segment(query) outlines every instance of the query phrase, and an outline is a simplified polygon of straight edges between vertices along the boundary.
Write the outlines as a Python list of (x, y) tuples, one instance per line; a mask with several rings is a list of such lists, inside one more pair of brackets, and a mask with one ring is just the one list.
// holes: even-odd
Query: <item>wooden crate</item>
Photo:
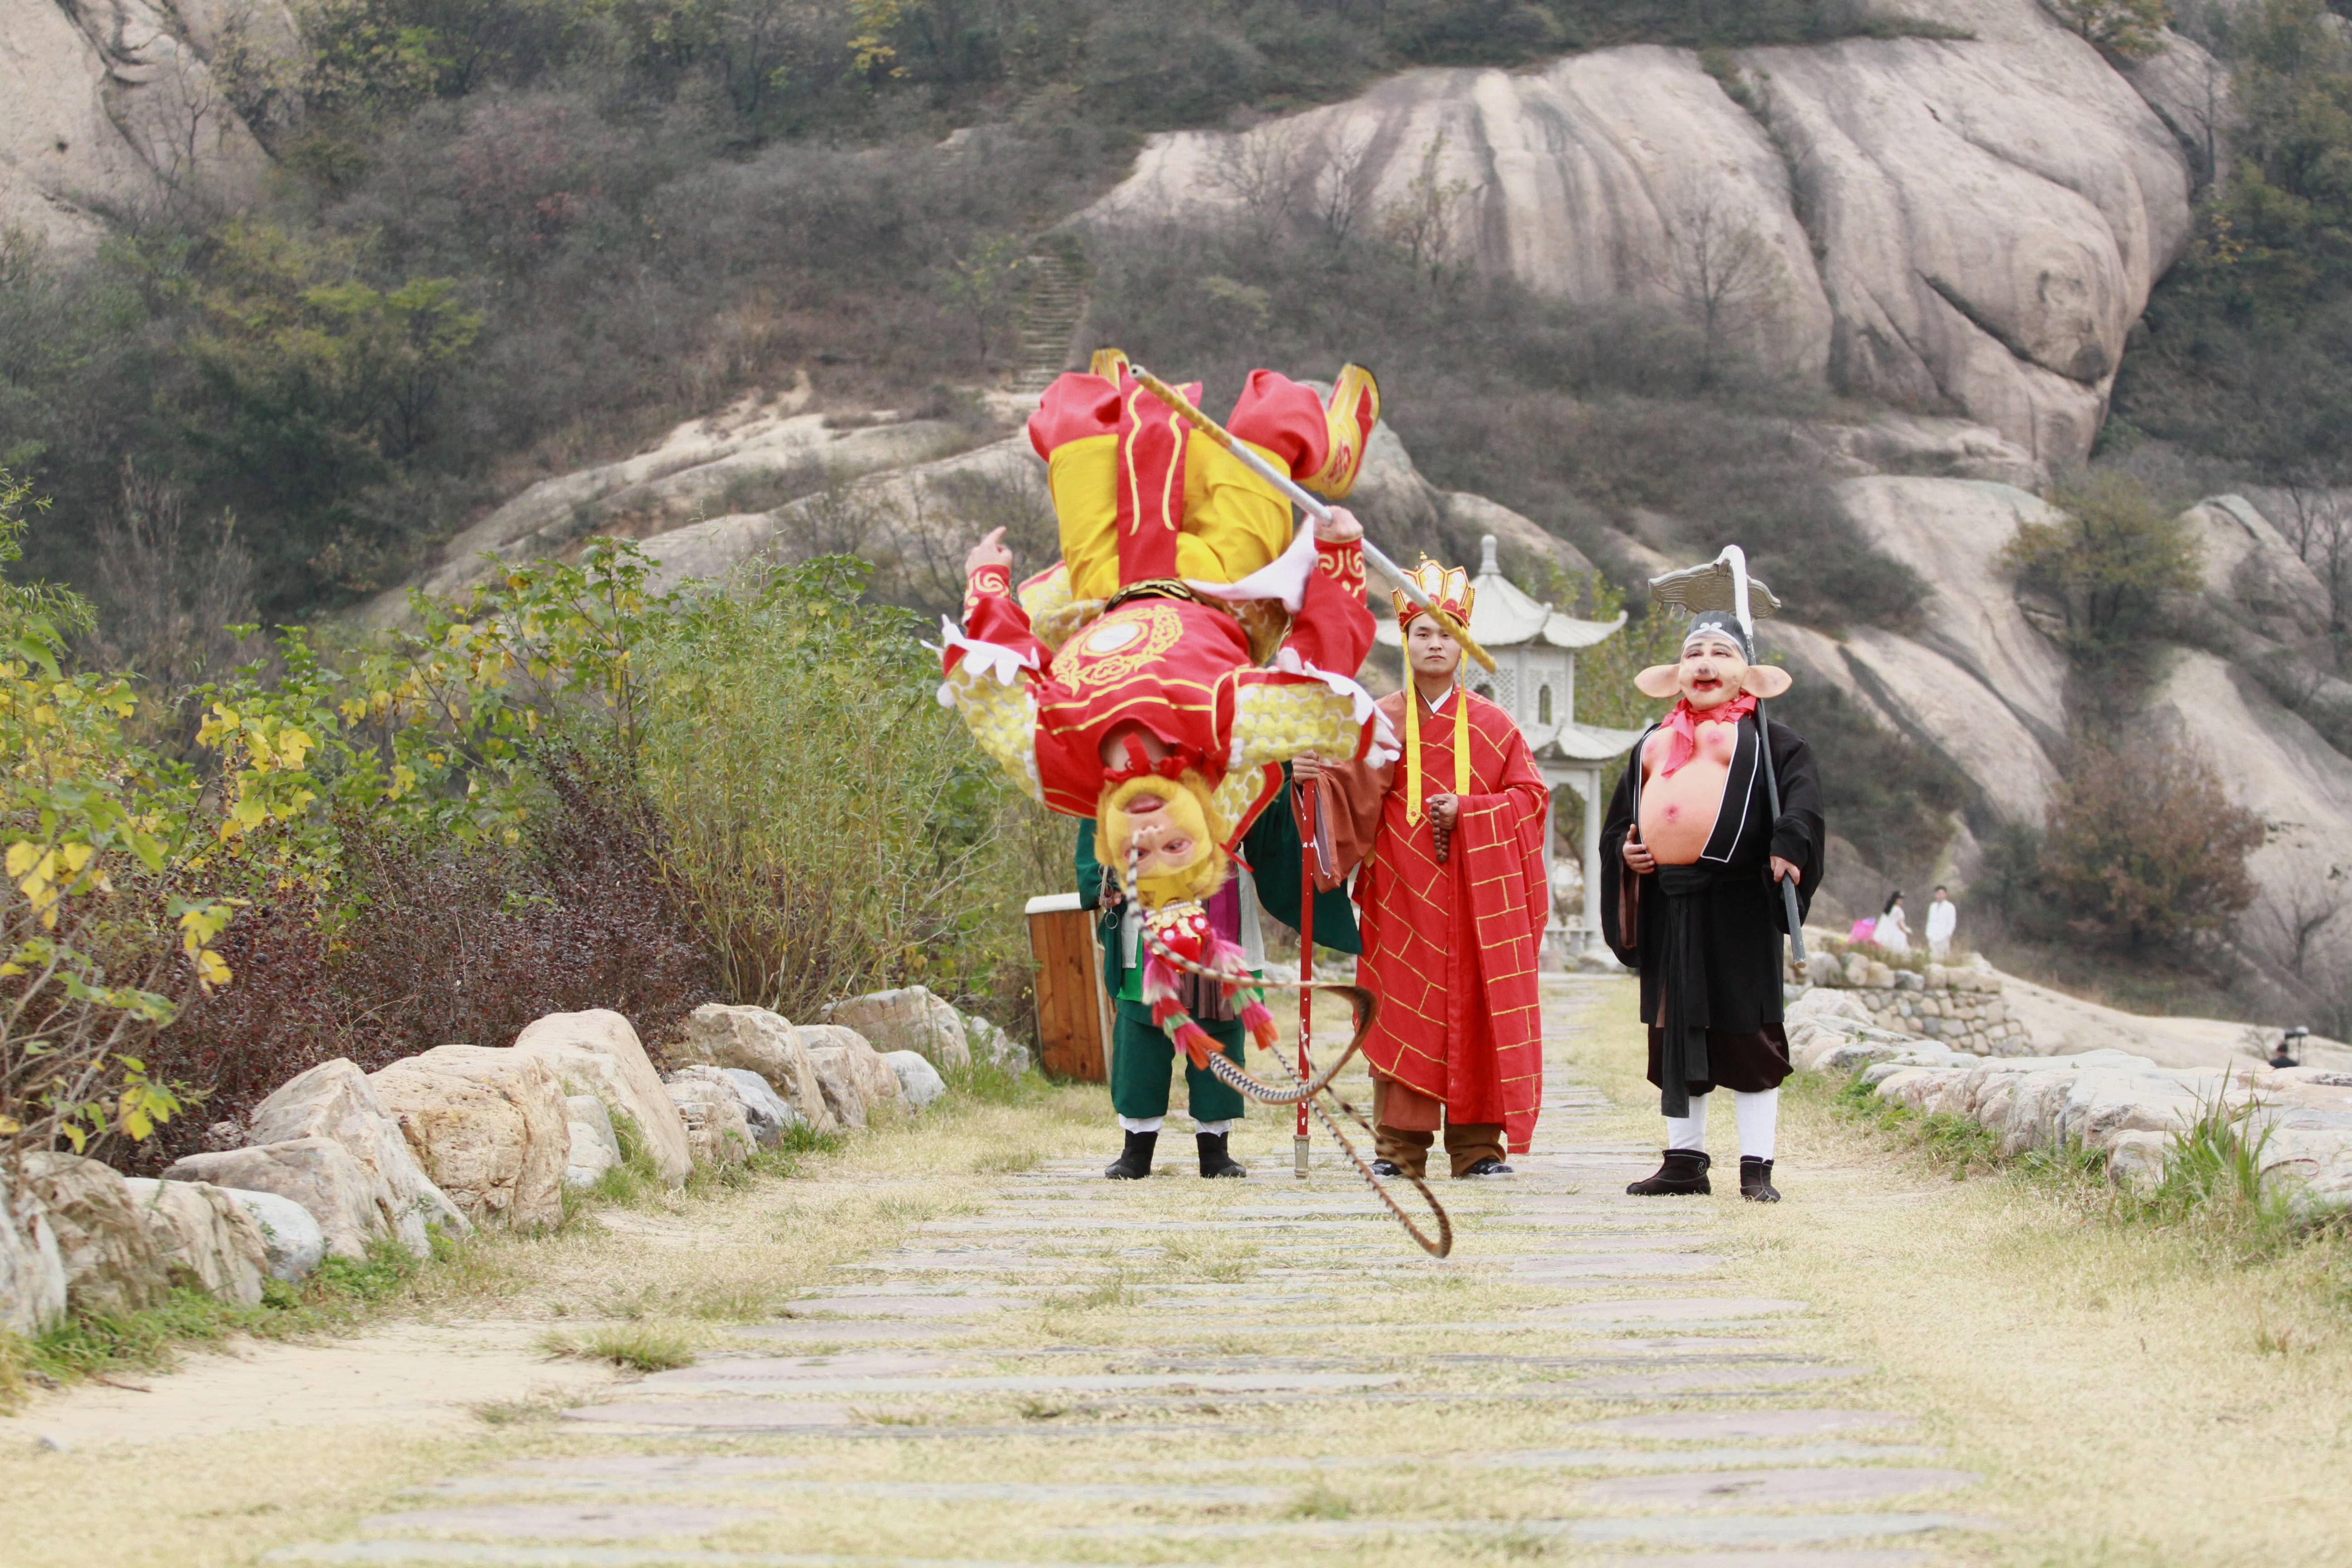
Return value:
[(1095, 935), (1095, 912), (1081, 906), (1078, 893), (1033, 898), (1025, 908), (1035, 967), (1036, 1023), (1044, 1068), (1049, 1075), (1092, 1082), (1108, 1082), (1113, 1012), (1103, 984), (1100, 951)]

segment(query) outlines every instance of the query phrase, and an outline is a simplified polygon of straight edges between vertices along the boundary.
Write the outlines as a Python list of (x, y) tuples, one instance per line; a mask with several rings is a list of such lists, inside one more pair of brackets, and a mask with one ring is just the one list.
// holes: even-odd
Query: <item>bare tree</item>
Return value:
[(1273, 238), (1287, 227), (1298, 200), (1309, 153), (1303, 136), (1295, 122), (1275, 122), (1226, 138), (1217, 148), (1209, 174), (1210, 184), (1234, 198), (1251, 231), (1265, 238)]
[(254, 619), (253, 561), (235, 535), (235, 518), (225, 511), (206, 523), (190, 520), (179, 492), (126, 465), (116, 510), (95, 526), (98, 585), (103, 611), (89, 634), (90, 651), (108, 668), (134, 671), (168, 698), (222, 674), (242, 655), (244, 642), (230, 627)]
[(2325, 989), (2332, 978), (2327, 973), (2332, 945), (2321, 940), (2327, 927), (2352, 901), (2352, 888), (2347, 888), (2344, 867), (2331, 867), (2318, 879), (2299, 878), (2283, 887), (2273, 887), (2248, 917), (2246, 935), (2256, 951), (2306, 984)]
[(1784, 268), (1767, 239), (1724, 201), (1720, 192), (1707, 187), (1686, 193), (1667, 219), (1670, 262), (1665, 283), (1703, 334), (1698, 379), (1702, 389), (1717, 384), (1726, 363), (1738, 352), (1777, 300), (1785, 283)]
[(2329, 600), (2329, 637), (2340, 658), (2347, 644), (2347, 622), (2352, 616), (2352, 496), (2334, 486), (2292, 483), (2284, 488), (2288, 503), (2280, 521), (2282, 532), (2325, 586)]
[(1313, 216), (1322, 238), (1334, 245), (1344, 245), (1353, 237), (1364, 216), (1367, 196), (1359, 181), (1372, 141), (1370, 133), (1352, 138), (1343, 132), (1330, 149), (1312, 184)]
[(1473, 188), (1466, 179), (1442, 180), (1440, 176), (1448, 135), (1441, 130), (1424, 144), (1419, 170), (1408, 185), (1405, 199), (1384, 205), (1381, 215), (1382, 236), (1399, 249), (1415, 272), (1423, 276), (1433, 289), (1440, 285), (1462, 265), (1459, 227), (1462, 210)]

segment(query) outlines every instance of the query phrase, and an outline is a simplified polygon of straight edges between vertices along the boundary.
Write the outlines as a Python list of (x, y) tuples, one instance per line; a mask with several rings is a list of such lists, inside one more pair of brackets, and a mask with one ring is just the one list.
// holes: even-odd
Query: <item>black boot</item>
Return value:
[(1122, 1154), (1104, 1171), (1108, 1178), (1117, 1180), (1144, 1179), (1150, 1176), (1158, 1131), (1126, 1131)]
[(1740, 1190), (1742, 1197), (1750, 1201), (1774, 1203), (1780, 1201), (1780, 1195), (1771, 1183), (1773, 1164), (1772, 1160), (1743, 1155), (1740, 1163)]
[(1204, 1178), (1245, 1177), (1248, 1173), (1246, 1167), (1232, 1159), (1228, 1152), (1228, 1133), (1196, 1133), (1201, 1177)]
[(1708, 1174), (1710, 1156), (1703, 1151), (1668, 1149), (1663, 1152), (1664, 1163), (1659, 1171), (1648, 1178), (1629, 1184), (1626, 1190), (1632, 1195), (1658, 1195), (1706, 1194), (1712, 1193)]

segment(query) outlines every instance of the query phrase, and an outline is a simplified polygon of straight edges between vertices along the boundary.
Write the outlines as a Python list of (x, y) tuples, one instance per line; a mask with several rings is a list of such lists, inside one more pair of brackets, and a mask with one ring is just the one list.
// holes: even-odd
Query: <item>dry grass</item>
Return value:
[[(1951, 1544), (1952, 1560), (1991, 1565), (2332, 1563), (2344, 1533), (2346, 1345), (2295, 1260), (2225, 1270), (2181, 1232), (2110, 1226), (2062, 1197), (2000, 1177), (1957, 1181), (1834, 1116), (1824, 1094), (1792, 1096), (1782, 1155), (1789, 1202), (1768, 1210), (1719, 1196), (1687, 1206), (1687, 1223), (1725, 1232), (1727, 1294), (1790, 1294), (1816, 1304), (1812, 1319), (1783, 1327), (1792, 1349), (1874, 1363), (1884, 1371), (1838, 1398), (1919, 1413), (1949, 1462), (1986, 1473), (1986, 1488), (1927, 1503), (2006, 1517), (2011, 1531)], [(703, 1196), (648, 1194), (550, 1238), (490, 1250), (499, 1266), (451, 1280), (422, 1309), (438, 1323), (518, 1320), (524, 1382), (454, 1422), (413, 1427), (224, 1433), (198, 1423), (115, 1447), (37, 1455), (0, 1439), (0, 1491), (44, 1504), (10, 1512), (0, 1563), (130, 1568), (246, 1563), (280, 1543), (346, 1537), (358, 1517), (402, 1506), (402, 1489), (523, 1458), (708, 1449), (699, 1437), (614, 1440), (559, 1417), (584, 1392), (530, 1381), (610, 1372), (535, 1353), (537, 1335), (636, 1335), (714, 1354), (730, 1349), (728, 1319), (767, 1315), (795, 1289), (844, 1278), (832, 1265), (921, 1237), (920, 1226), (977, 1214), (1012, 1181), (1006, 1150), (1060, 1160), (1116, 1148), (1103, 1091), (1071, 1088), (1007, 1105), (971, 1103), (802, 1160), (803, 1175)], [(1265, 1502), (1183, 1514), (1325, 1524), (1368, 1518), (1557, 1519), (1583, 1508), (1557, 1475), (1453, 1462), (1496, 1447), (1580, 1446), (1574, 1426), (1623, 1406), (1457, 1402), (1411, 1410), (1344, 1395), (1220, 1413), (1213, 1395), (1173, 1408), (1068, 1394), (982, 1394), (909, 1408), (877, 1400), (875, 1419), (1008, 1427), (1004, 1437), (844, 1442), (783, 1434), (730, 1436), (725, 1453), (788, 1462), (794, 1476), (845, 1479), (1223, 1482), (1269, 1487)], [(1083, 1205), (1052, 1242), (1074, 1268), (1041, 1310), (991, 1317), (950, 1342), (973, 1363), (1056, 1343), (1055, 1370), (1118, 1369), (1222, 1355), (1397, 1358), (1507, 1348), (1456, 1329), (1529, 1305), (1528, 1289), (1501, 1276), (1420, 1259), (1381, 1222), (1355, 1237), (1281, 1242), (1214, 1224), (1232, 1206), (1363, 1194), (1346, 1173), (1288, 1176), (1289, 1118), (1245, 1121), (1235, 1145), (1259, 1170), (1248, 1183), (1198, 1182), (1183, 1165), (1119, 1194), (1129, 1214), (1203, 1222), (1175, 1244), (1090, 1228)], [(1022, 1554), (998, 1545), (1060, 1526), (1145, 1525), (1172, 1516), (1161, 1502), (860, 1500), (803, 1492), (772, 1522), (749, 1523), (707, 1543), (729, 1550), (919, 1556)], [(1623, 1106), (1601, 1132), (1647, 1142), (1657, 1126), (1622, 984), (1578, 982), (1553, 1048)], [(1140, 1285), (1316, 1258), (1391, 1258), (1397, 1289), (1372, 1300), (1316, 1292), (1217, 1310), (1138, 1293)], [(1146, 1560), (1424, 1564), (1432, 1539), (1219, 1542), (1168, 1536)], [(1607, 1554), (1532, 1531), (1443, 1537), (1444, 1553), (1469, 1568), (1531, 1560), (1583, 1564)], [(1479, 1222), (1511, 1206), (1507, 1189), (1444, 1189), (1458, 1215), (1464, 1264), (1535, 1245), (1525, 1231)], [(1507, 1347), (1533, 1356), (1587, 1353), (1611, 1332), (1533, 1323)], [(1129, 1561), (1141, 1538), (1060, 1542), (1050, 1556)], [(1499, 1394), (1543, 1370), (1501, 1363), (1458, 1376)], [(775, 1506), (752, 1476), (695, 1500)]]
[[(1717, 1202), (1740, 1238), (1729, 1247), (1759, 1291), (1811, 1300), (1855, 1358), (1884, 1368), (1877, 1396), (1919, 1414), (1951, 1460), (1989, 1477), (1980, 1498), (2018, 1528), (1962, 1552), (1962, 1561), (2021, 1567), (2340, 1564), (2351, 1534), (2352, 1339), (2338, 1248), (2322, 1245), (2257, 1260), (2202, 1226), (2129, 1223), (2089, 1193), (2011, 1173), (1953, 1180), (1948, 1168), (1836, 1114), (1830, 1085), (1791, 1080), (1775, 1177), (1788, 1201), (1770, 1208)], [(1567, 1042), (1567, 1057), (1655, 1131), (1654, 1092), (1640, 1080), (1640, 1038), (1629, 996), (1599, 1026)], [(1718, 1164), (1737, 1156), (1730, 1117), (1709, 1126)]]
[(603, 1327), (586, 1331), (552, 1332), (541, 1338), (541, 1346), (549, 1355), (605, 1362), (621, 1368), (640, 1372), (658, 1372), (692, 1364), (705, 1338), (690, 1326), (681, 1323), (640, 1321)]

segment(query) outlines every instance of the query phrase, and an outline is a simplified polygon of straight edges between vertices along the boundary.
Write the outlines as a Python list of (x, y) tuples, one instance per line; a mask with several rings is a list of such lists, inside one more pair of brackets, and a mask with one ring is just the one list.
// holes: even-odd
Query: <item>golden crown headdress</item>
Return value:
[[(1464, 567), (1448, 568), (1424, 556), (1410, 576), (1431, 603), (1465, 626), (1468, 625), (1475, 594)], [(1400, 633), (1423, 611), (1398, 589), (1391, 593)]]

